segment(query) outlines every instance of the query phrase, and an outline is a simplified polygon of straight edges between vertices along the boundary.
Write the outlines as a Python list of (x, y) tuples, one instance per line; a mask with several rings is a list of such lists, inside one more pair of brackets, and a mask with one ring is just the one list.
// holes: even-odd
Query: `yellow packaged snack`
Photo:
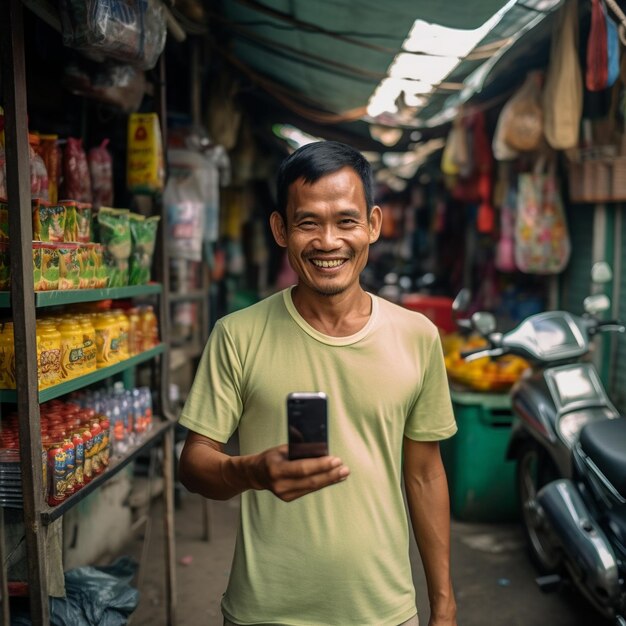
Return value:
[(134, 113), (129, 116), (128, 127), (127, 160), (127, 185), (131, 193), (144, 194), (150, 194), (162, 191), (164, 183), (164, 170), (162, 142), (158, 116), (156, 113)]

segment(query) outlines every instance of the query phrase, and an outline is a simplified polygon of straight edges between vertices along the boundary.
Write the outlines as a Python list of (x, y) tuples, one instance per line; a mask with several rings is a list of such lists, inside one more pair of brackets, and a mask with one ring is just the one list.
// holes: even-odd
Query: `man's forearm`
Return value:
[(414, 533), (423, 564), (428, 586), (429, 598), (433, 615), (441, 613), (448, 614), (454, 602), (450, 571), (450, 525), (448, 491), (445, 473), (441, 473), (437, 478), (422, 480), (412, 478), (406, 486), (410, 513)]
[(218, 500), (227, 500), (255, 486), (250, 467), (254, 461), (253, 457), (231, 456), (205, 443), (197, 441), (185, 446), (182, 454), (179, 469), (180, 480), (187, 489), (208, 498)]
[(404, 479), (408, 505), (413, 529), (425, 572), (431, 609), (431, 624), (456, 624), (456, 607), (450, 573), (450, 522), (449, 497), (445, 472), (436, 443), (414, 442), (407, 439), (405, 445)]

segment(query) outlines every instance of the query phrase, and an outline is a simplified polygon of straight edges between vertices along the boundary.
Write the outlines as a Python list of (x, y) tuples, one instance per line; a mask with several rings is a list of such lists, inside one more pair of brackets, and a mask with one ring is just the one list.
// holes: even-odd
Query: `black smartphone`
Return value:
[(327, 418), (327, 395), (322, 392), (294, 392), (287, 395), (287, 415), (288, 427), (289, 459), (295, 459), (324, 456), (328, 455)]

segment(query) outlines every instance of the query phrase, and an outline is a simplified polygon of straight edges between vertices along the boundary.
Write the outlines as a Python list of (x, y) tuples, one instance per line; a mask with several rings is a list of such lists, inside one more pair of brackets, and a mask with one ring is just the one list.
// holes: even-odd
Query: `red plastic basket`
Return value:
[(452, 299), (444, 296), (436, 296), (421, 294), (406, 294), (401, 298), (401, 303), (405, 308), (422, 313), (432, 321), (438, 328), (444, 332), (452, 332), (456, 329), (452, 315)]

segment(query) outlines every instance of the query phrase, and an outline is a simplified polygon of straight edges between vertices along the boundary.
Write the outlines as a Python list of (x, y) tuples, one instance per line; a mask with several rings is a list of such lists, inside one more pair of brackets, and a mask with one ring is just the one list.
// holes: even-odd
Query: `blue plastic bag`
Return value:
[[(129, 584), (137, 571), (137, 563), (129, 557), (121, 557), (113, 565), (106, 567), (96, 567), (88, 566), (74, 569), (65, 573), (66, 598), (50, 598), (50, 622), (52, 626), (124, 626), (137, 606), (140, 592)], [(27, 615), (20, 612), (11, 612), (11, 626), (30, 626), (31, 622)]]

